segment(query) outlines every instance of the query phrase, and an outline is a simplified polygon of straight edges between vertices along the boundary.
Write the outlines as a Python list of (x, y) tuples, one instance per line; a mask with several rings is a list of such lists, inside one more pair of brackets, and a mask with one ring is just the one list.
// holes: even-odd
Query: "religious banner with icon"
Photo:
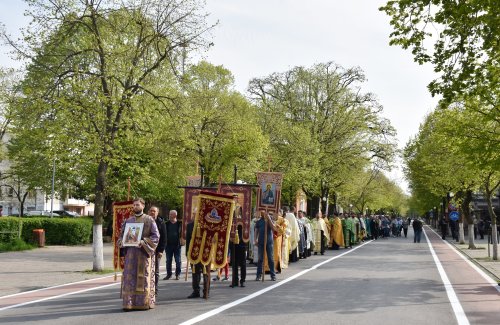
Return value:
[[(229, 195), (234, 197), (236, 201), (235, 214), (233, 221), (236, 227), (242, 224), (243, 236), (242, 240), (246, 243), (250, 241), (250, 229), (252, 209), (252, 188), (257, 186), (250, 184), (221, 184), (220, 191), (223, 194)], [(187, 224), (193, 221), (197, 213), (198, 205), (198, 196), (201, 190), (216, 193), (218, 189), (216, 188), (200, 188), (184, 187), (184, 205), (182, 223), (182, 238), (186, 240), (186, 234)], [(235, 226), (231, 231), (231, 239), (234, 239), (235, 231), (234, 233)]]
[(124, 256), (120, 256), (120, 249), (117, 244), (121, 231), (123, 225), (126, 220), (134, 214), (133, 209), (133, 201), (126, 201), (122, 202), (113, 202), (113, 233), (112, 237), (113, 247), (113, 265), (115, 270), (123, 270), (124, 266)]
[(204, 191), (201, 191), (198, 197), (198, 208), (194, 223), (193, 233), (187, 256), (190, 263), (194, 264), (201, 263), (205, 265), (212, 263), (214, 268), (221, 268), (226, 264), (227, 260), (228, 248), (230, 233), (235, 205), (235, 199), (231, 196)]
[(220, 191), (224, 194), (232, 196), (235, 200), (235, 213), (233, 219), (233, 225), (230, 236), (231, 240), (234, 240), (236, 234), (236, 230), (239, 224), (242, 226), (242, 232), (243, 238), (239, 238), (239, 240), (243, 240), (243, 242), (248, 243), (250, 239), (250, 229), (252, 209), (251, 207), (252, 201), (252, 189), (256, 185), (242, 184), (222, 184)]
[[(198, 196), (202, 188), (196, 187), (185, 187), (184, 190), (183, 219), (182, 217), (182, 239), (186, 240), (186, 232), (188, 224), (194, 221), (196, 215), (198, 210)], [(210, 190), (209, 188), (204, 190)], [(215, 193), (215, 188), (214, 191)]]
[(283, 173), (273, 172), (257, 172), (257, 181), (259, 188), (257, 191), (257, 205), (256, 203), (257, 210), (264, 210), (269, 212), (273, 212), (277, 213), (280, 206), (281, 194), (281, 188), (283, 177)]

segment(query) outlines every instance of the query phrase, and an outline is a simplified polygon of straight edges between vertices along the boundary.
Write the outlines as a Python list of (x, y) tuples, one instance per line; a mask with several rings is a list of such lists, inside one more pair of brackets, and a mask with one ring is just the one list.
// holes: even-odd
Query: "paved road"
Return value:
[(137, 323), (190, 324), (198, 321), (204, 324), (371, 324), (500, 324), (500, 295), (496, 287), (456, 253), (454, 249), (428, 229), (429, 243), (424, 237), (421, 243), (415, 245), (411, 239), (395, 238), (368, 242), (351, 250), (327, 251), (326, 256), (315, 256), (294, 264), (278, 277), (278, 282), (254, 282), (255, 267), (249, 267), (247, 288), (229, 288), (227, 282), (214, 283), (209, 301), (200, 299), (190, 300), (184, 298), (191, 293), (190, 284), (183, 281), (161, 281), (160, 287), (159, 302), (155, 311), (122, 313), (118, 285), (109, 280), (101, 289), (86, 291), (93, 286), (81, 283), (74, 290), (85, 291), (80, 293), (9, 309), (0, 310), (0, 323), (7, 324), (110, 324)]

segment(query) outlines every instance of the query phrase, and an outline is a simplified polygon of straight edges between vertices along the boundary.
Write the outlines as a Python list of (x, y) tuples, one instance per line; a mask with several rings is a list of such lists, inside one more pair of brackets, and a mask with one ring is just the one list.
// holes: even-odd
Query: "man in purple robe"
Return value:
[[(122, 289), (123, 311), (136, 310), (146, 310), (154, 308), (155, 304), (155, 250), (159, 241), (159, 232), (155, 220), (150, 216), (143, 213), (145, 203), (142, 198), (136, 198), (133, 202), (134, 215), (126, 220), (122, 228), (122, 233), (128, 223), (143, 223), (142, 235), (138, 246), (127, 246), (125, 255), (125, 264), (122, 277)], [(124, 246), (122, 242), (123, 236), (123, 232), (117, 242), (120, 248)]]

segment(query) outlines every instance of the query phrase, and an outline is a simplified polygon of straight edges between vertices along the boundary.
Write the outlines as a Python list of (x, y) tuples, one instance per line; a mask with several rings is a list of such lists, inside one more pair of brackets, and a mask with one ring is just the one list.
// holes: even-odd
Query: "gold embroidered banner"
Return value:
[(193, 234), (189, 248), (188, 256), (189, 262), (195, 264), (201, 262), (204, 266), (212, 262), (215, 268), (223, 267), (226, 263), (229, 239), (235, 205), (234, 197), (230, 196), (203, 191), (202, 190), (198, 196), (198, 206), (197, 213), (195, 217)]
[(117, 244), (117, 241), (120, 235), (122, 227), (124, 223), (129, 217), (133, 215), (133, 201), (126, 201), (122, 202), (113, 202), (113, 232), (112, 241), (114, 246), (113, 249), (113, 265), (115, 270), (119, 269), (123, 271), (124, 265), (124, 256), (120, 256), (120, 262), (118, 262), (120, 249)]
[[(237, 196), (235, 212), (233, 219), (233, 226), (231, 232), (231, 241), (234, 237), (234, 230), (238, 225), (242, 225), (243, 229), (243, 238), (239, 238), (246, 243), (248, 243), (250, 239), (250, 228), (252, 212), (252, 188), (257, 186), (250, 184), (221, 184), (220, 192), (233, 197)], [(201, 190), (214, 193), (218, 192), (216, 188), (184, 187), (184, 205), (182, 223), (182, 238), (186, 240), (186, 233), (187, 225), (194, 220), (198, 210), (198, 196)]]

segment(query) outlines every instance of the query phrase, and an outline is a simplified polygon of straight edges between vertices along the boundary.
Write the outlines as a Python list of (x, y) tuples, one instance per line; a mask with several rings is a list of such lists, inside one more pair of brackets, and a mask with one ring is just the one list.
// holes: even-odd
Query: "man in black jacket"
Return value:
[(149, 214), (155, 221), (160, 235), (159, 242), (156, 248), (155, 253), (155, 295), (159, 294), (158, 293), (158, 283), (160, 271), (160, 262), (164, 249), (165, 251), (166, 239), (166, 227), (163, 219), (159, 215), (159, 209), (155, 206), (151, 206), (149, 210)]
[(169, 220), (165, 222), (166, 228), (166, 245), (165, 249), (166, 253), (166, 262), (167, 274), (164, 280), (170, 279), (172, 275), (172, 257), (174, 257), (176, 266), (175, 271), (175, 279), (178, 280), (181, 272), (181, 242), (182, 222), (177, 220), (177, 211), (172, 209), (169, 213)]
[(419, 217), (413, 221), (414, 239), (414, 243), (420, 243), (421, 236), (422, 232), (423, 224)]

